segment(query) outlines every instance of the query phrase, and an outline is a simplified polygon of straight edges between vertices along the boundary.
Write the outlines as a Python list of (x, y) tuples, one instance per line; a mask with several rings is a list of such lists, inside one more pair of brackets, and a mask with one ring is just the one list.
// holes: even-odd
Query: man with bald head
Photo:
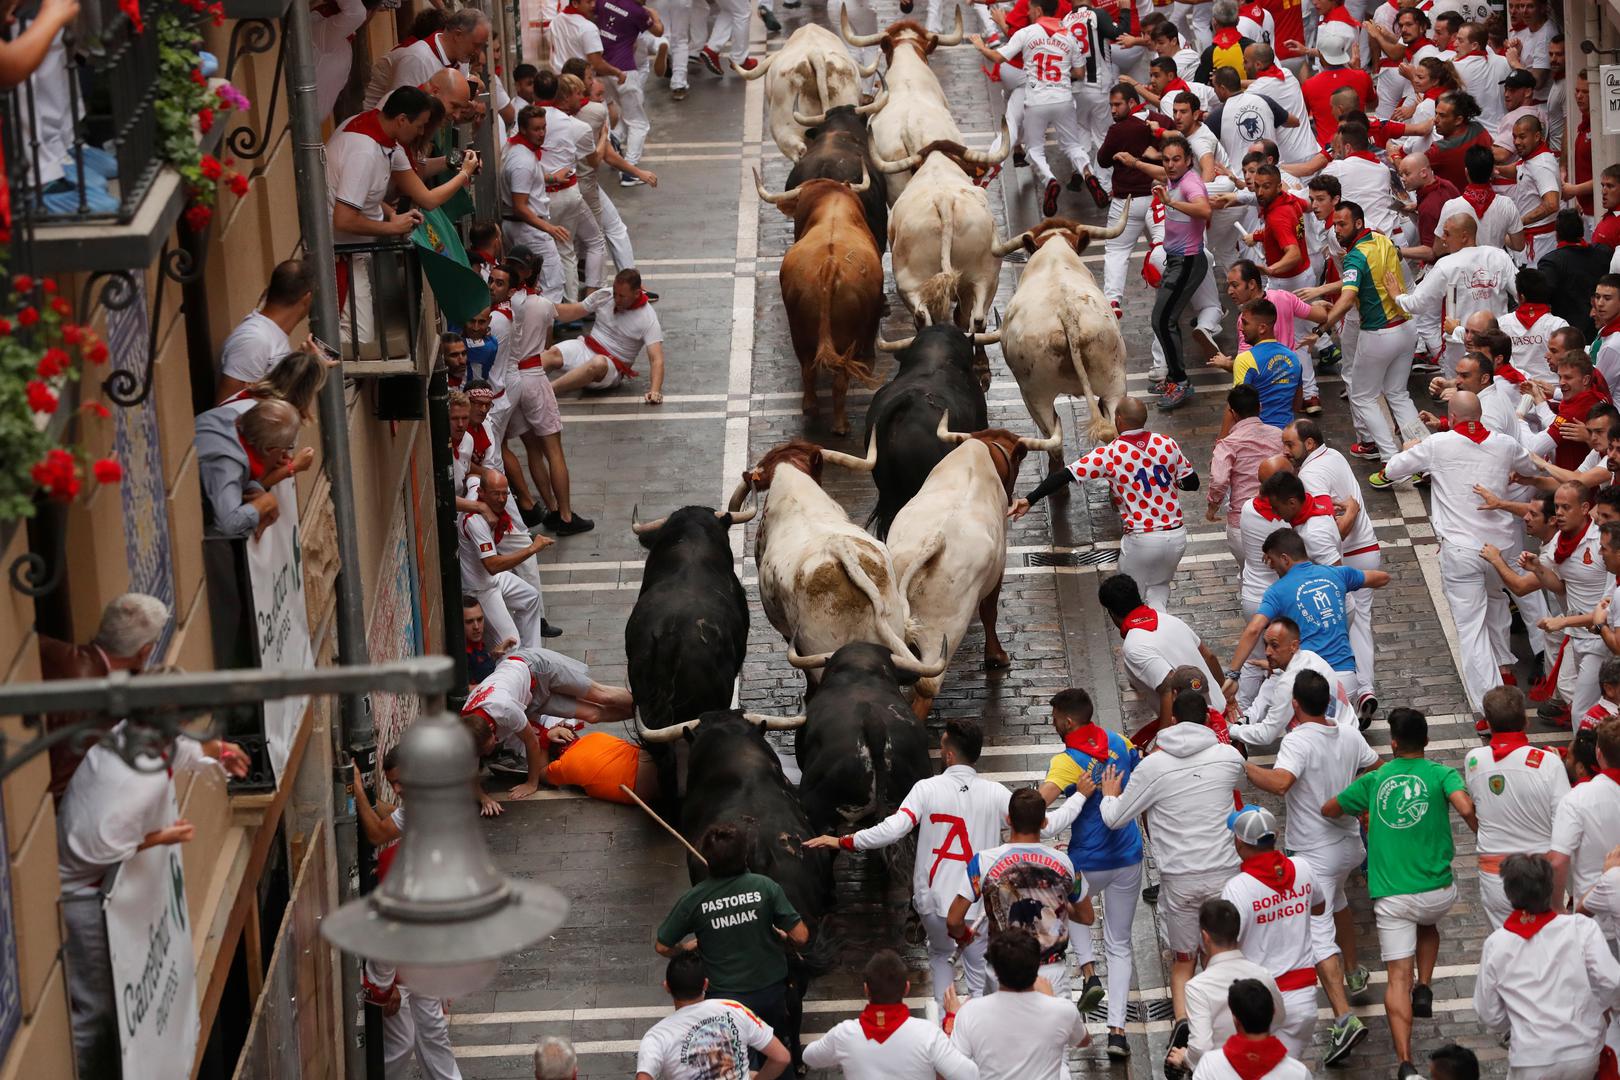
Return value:
[(451, 122), (457, 124), (469, 121), (475, 111), (472, 102), (472, 88), (468, 78), (455, 68), (444, 68), (433, 75), (423, 87), (429, 95), (441, 101)]
[(1272, 46), (1256, 42), (1243, 51), (1245, 67), (1251, 78), (1246, 90), (1276, 102), (1288, 116), (1296, 118), (1297, 126), (1278, 125), (1276, 136), (1280, 162), (1292, 164), (1307, 161), (1316, 155), (1319, 149), (1312, 130), (1305, 121), (1311, 114), (1306, 105), (1301, 84), (1292, 72), (1277, 65)]
[(1106, 478), (1123, 527), (1118, 570), (1136, 580), (1149, 607), (1166, 612), (1171, 584), (1187, 543), (1179, 490), (1198, 490), (1200, 478), (1176, 441), (1165, 434), (1146, 431), (1147, 409), (1141, 400), (1127, 396), (1117, 406), (1115, 418), (1119, 433), (1115, 439), (1090, 451), (1065, 469), (1053, 470), (1036, 488), (1009, 508), (1009, 517), (1022, 518), (1032, 504), (1073, 482)]
[(489, 17), (474, 6), (458, 11), (449, 17), (443, 30), (423, 38), (399, 45), (374, 62), (364, 99), (364, 108), (373, 109), (393, 90), (403, 86), (423, 87), (439, 72), (447, 68), (457, 69), (464, 76), (469, 74), (469, 65), (490, 38), (491, 28)]
[(1408, 154), (1400, 160), (1398, 168), (1403, 187), (1414, 199), (1416, 210), (1415, 238), (1409, 233), (1399, 250), (1402, 257), (1420, 263), (1430, 263), (1436, 260), (1435, 237), (1440, 224), (1442, 207), (1450, 200), (1458, 197), (1458, 191), (1451, 182), (1435, 174), (1425, 153)]
[(1443, 368), (1447, 377), (1453, 377), (1456, 363), (1464, 351), (1460, 335), (1455, 333), (1462, 321), (1475, 312), (1487, 311), (1499, 320), (1517, 307), (1516, 279), (1517, 267), (1505, 250), (1477, 245), (1477, 220), (1465, 214), (1455, 214), (1443, 223), (1442, 237), (1448, 254), (1437, 260), (1418, 286), (1406, 292), (1395, 274), (1385, 275), (1389, 294), (1401, 309), (1415, 316), (1444, 313), (1442, 328), (1445, 345)]
[(1489, 636), (1492, 620), (1507, 621), (1506, 599), (1501, 578), (1480, 553), (1487, 544), (1510, 549), (1519, 541), (1513, 515), (1505, 510), (1481, 510), (1476, 484), (1492, 491), (1505, 491), (1513, 474), (1533, 475), (1536, 468), (1524, 446), (1508, 436), (1490, 432), (1481, 421), (1482, 411), (1478, 395), (1462, 390), (1454, 393), (1448, 408), (1449, 429), (1435, 433), (1403, 450), (1386, 464), (1385, 473), (1397, 481), (1423, 472), (1429, 475), (1431, 487), (1431, 522), (1440, 541), (1440, 567), (1444, 589), (1456, 627), (1465, 690), (1475, 717), (1482, 715), (1484, 694), (1502, 682)]
[(1536, 266), (1541, 256), (1550, 252), (1557, 245), (1554, 235), (1562, 194), (1559, 157), (1547, 146), (1542, 120), (1534, 115), (1524, 115), (1513, 124), (1512, 141), (1519, 159), (1515, 166), (1514, 202), (1519, 212), (1526, 239), (1525, 255), (1530, 266)]
[(543, 607), (538, 591), (511, 571), (555, 542), (543, 534), (515, 546), (515, 550), (502, 551), (509, 534), (521, 534), (521, 527), (506, 516), (509, 482), (502, 472), (487, 468), (480, 477), (476, 497), (498, 519), (492, 527), (480, 512), (463, 512), (458, 525), (458, 545), (464, 593), (477, 599), (484, 610), (491, 637), (498, 642), (515, 637), (521, 647), (537, 648), (543, 644)]

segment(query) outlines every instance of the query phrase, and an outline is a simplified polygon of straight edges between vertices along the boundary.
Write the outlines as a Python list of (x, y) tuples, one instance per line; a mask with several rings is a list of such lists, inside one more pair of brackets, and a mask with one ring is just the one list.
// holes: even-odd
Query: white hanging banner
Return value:
[[(278, 505), (278, 519), (246, 544), (261, 669), (309, 670), (314, 667), (305, 596), (295, 478), (287, 478), (273, 489)], [(279, 784), (307, 701), (306, 695), (266, 701), (262, 704), (269, 757)]]
[[(193, 948), (180, 845), (164, 844), (141, 851), (122, 864), (104, 906), (112, 976), (118, 1014), (123, 1080), (170, 1080), (191, 1075), (199, 1033)], [(166, 822), (179, 818), (171, 789)]]
[(1599, 70), (1600, 76), (1602, 125), (1601, 130), (1606, 134), (1620, 134), (1620, 65), (1602, 65)]

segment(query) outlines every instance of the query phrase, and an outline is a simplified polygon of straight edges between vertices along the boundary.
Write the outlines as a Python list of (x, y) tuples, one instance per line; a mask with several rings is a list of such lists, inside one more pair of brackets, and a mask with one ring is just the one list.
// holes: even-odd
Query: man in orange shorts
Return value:
[(619, 787), (624, 785), (649, 804), (659, 797), (656, 766), (650, 753), (631, 742), (603, 732), (575, 733), (570, 727), (560, 724), (545, 732), (544, 752), (548, 759), (542, 771), (544, 782), (557, 787), (568, 786), (579, 787), (592, 798), (627, 804), (632, 801)]

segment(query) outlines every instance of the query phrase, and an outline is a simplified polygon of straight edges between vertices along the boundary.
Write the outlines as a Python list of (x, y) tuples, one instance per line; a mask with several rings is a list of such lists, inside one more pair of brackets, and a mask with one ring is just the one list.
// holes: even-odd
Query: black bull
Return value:
[(870, 152), (866, 118), (856, 113), (854, 105), (840, 105), (828, 110), (822, 123), (806, 131), (807, 149), (795, 164), (787, 179), (786, 190), (791, 190), (810, 179), (825, 178), (857, 185), (862, 181), (863, 171), (869, 180), (869, 187), (859, 195), (864, 216), (881, 255), (886, 250), (888, 215), (885, 175), (877, 169)]
[(895, 516), (922, 487), (930, 472), (954, 447), (936, 436), (940, 416), (948, 411), (951, 431), (976, 432), (988, 427), (985, 397), (974, 371), (974, 346), (969, 336), (954, 326), (936, 325), (920, 329), (911, 344), (895, 355), (899, 365), (892, 379), (875, 394), (867, 411), (865, 445), (877, 438), (877, 462), (873, 476), (879, 499), (867, 524), (876, 537), (884, 540)]

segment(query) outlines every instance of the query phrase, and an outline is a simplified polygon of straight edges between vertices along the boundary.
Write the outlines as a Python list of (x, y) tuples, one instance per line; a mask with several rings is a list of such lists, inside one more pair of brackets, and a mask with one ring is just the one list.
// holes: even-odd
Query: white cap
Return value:
[(1345, 66), (1351, 62), (1351, 48), (1358, 34), (1354, 29), (1343, 23), (1330, 22), (1319, 27), (1317, 33), (1316, 46), (1324, 63), (1335, 66)]

